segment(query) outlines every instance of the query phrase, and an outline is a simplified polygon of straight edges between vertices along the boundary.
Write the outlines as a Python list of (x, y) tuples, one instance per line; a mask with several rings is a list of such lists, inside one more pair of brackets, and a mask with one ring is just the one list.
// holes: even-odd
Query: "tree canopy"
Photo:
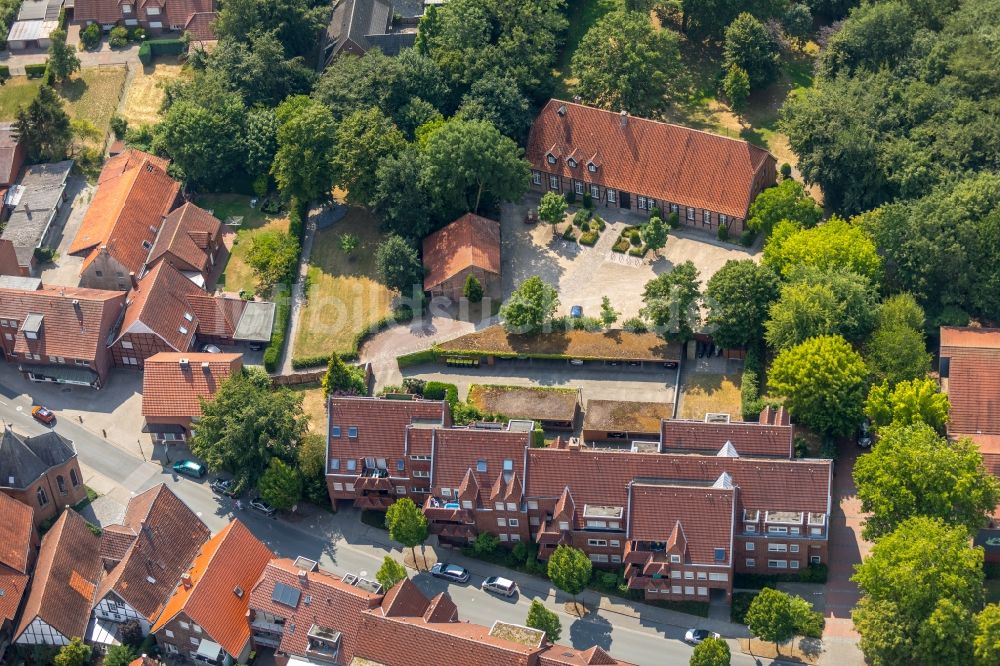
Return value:
[(285, 463), (278, 458), (272, 458), (267, 469), (261, 476), (258, 486), (261, 498), (276, 509), (283, 510), (291, 509), (296, 505), (302, 494), (302, 478), (296, 468)]
[(559, 305), (558, 293), (555, 288), (542, 281), (538, 276), (532, 276), (518, 285), (500, 309), (499, 316), (504, 328), (510, 333), (538, 333), (552, 317)]
[(710, 636), (695, 647), (689, 662), (689, 666), (730, 666), (731, 662), (731, 652), (728, 643), (723, 639)]
[(746, 72), (749, 78), (751, 88), (759, 88), (771, 82), (777, 75), (779, 67), (778, 46), (768, 30), (761, 21), (748, 12), (742, 12), (726, 27), (723, 57), (723, 69), (736, 67)]
[(65, 159), (72, 137), (71, 125), (69, 117), (63, 108), (61, 100), (52, 87), (43, 84), (34, 99), (26, 106), (17, 110), (16, 132), (20, 143), (26, 146), (26, 158), (29, 163), (50, 162)]
[(764, 248), (764, 263), (773, 268), (780, 276), (787, 277), (798, 266), (809, 266), (821, 269), (848, 269), (877, 284), (881, 276), (881, 260), (872, 239), (860, 228), (849, 224), (841, 218), (835, 216), (826, 222), (812, 228), (802, 229), (796, 223), (784, 220), (776, 225)]
[(257, 280), (259, 292), (265, 292), (274, 285), (292, 282), (300, 250), (298, 239), (284, 231), (265, 231), (251, 237), (246, 258), (247, 265), (252, 269)]
[(768, 383), (774, 392), (785, 397), (785, 405), (792, 416), (805, 425), (827, 435), (846, 435), (851, 433), (861, 421), (868, 371), (860, 355), (841, 336), (817, 336), (809, 339), (798, 345), (782, 350), (774, 360), (768, 376)]
[(547, 573), (553, 584), (559, 589), (575, 597), (582, 592), (590, 580), (592, 568), (592, 563), (587, 554), (581, 550), (565, 545), (559, 545), (549, 558), (547, 568)]
[(708, 308), (707, 322), (713, 329), (713, 339), (724, 348), (743, 348), (758, 344), (763, 337), (764, 324), (768, 317), (768, 307), (778, 298), (779, 280), (770, 268), (748, 259), (739, 261), (730, 260), (708, 280), (705, 292), (705, 301)]
[(403, 296), (407, 298), (411, 296), (414, 289), (422, 291), (423, 287), (423, 266), (415, 249), (400, 236), (393, 234), (386, 238), (378, 247), (375, 254), (376, 268), (380, 281), (389, 288), (397, 291)]
[(345, 118), (337, 126), (335, 138), (336, 149), (332, 155), (334, 183), (347, 191), (347, 202), (369, 206), (375, 199), (376, 171), (382, 160), (397, 155), (406, 146), (406, 140), (395, 124), (378, 109), (374, 108), (356, 111)]
[(73, 637), (69, 643), (61, 647), (53, 659), (55, 666), (84, 666), (90, 662), (92, 652), (92, 648), (83, 642), (81, 638), (77, 637)]
[(615, 111), (625, 110), (636, 115), (651, 116), (663, 110), (667, 102), (666, 92), (670, 91), (683, 71), (678, 36), (670, 30), (655, 30), (646, 16), (637, 12), (615, 11), (603, 16), (587, 31), (573, 55), (572, 70), (579, 81), (574, 90), (586, 103)]
[(770, 232), (781, 220), (788, 220), (796, 223), (803, 228), (814, 227), (822, 217), (822, 210), (809, 195), (801, 183), (790, 178), (784, 180), (776, 186), (764, 190), (757, 195), (751, 204), (747, 221), (747, 228), (760, 232)]
[(545, 640), (551, 643), (559, 641), (561, 634), (561, 621), (556, 613), (546, 608), (542, 602), (537, 598), (532, 600), (525, 623), (529, 627), (540, 630), (545, 632)]
[(367, 389), (364, 370), (359, 367), (347, 364), (338, 353), (331, 353), (326, 373), (323, 378), (322, 385), (324, 392), (324, 397), (328, 397), (331, 393), (363, 396), (367, 394)]
[(336, 130), (333, 117), (328, 108), (305, 97), (298, 96), (289, 98), (278, 107), (276, 113), (279, 124), (277, 135), (277, 149), (272, 167), (272, 173), (282, 194), (302, 202), (310, 202), (328, 197), (335, 179), (333, 156), (336, 143)]
[(940, 390), (937, 382), (927, 377), (902, 381), (892, 386), (887, 383), (871, 387), (866, 403), (866, 413), (876, 427), (882, 427), (890, 424), (909, 425), (919, 422), (925, 423), (938, 432), (943, 434), (949, 411), (948, 397)]
[(751, 634), (765, 641), (774, 643), (776, 647), (792, 638), (795, 632), (795, 619), (790, 598), (786, 593), (770, 588), (765, 587), (751, 602), (745, 617), (746, 624)]
[(407, 578), (406, 568), (387, 554), (383, 559), (383, 562), (376, 574), (376, 579), (383, 589), (383, 591), (387, 591), (406, 578)]
[(272, 458), (276, 457), (289, 462), (294, 461), (296, 445), (308, 429), (308, 421), (302, 410), (302, 396), (284, 388), (273, 391), (269, 376), (261, 368), (246, 368), (242, 371), (224, 380), (211, 400), (201, 400), (202, 416), (191, 442), (191, 450), (213, 470), (227, 470), (234, 475), (237, 491), (255, 486)]
[(879, 429), (879, 437), (870, 454), (858, 458), (854, 468), (854, 477), (863, 511), (870, 514), (865, 523), (863, 535), (868, 541), (883, 538), (911, 516), (923, 516), (942, 519), (950, 525), (964, 527), (970, 535), (988, 522), (989, 516), (1000, 501), (1000, 483), (983, 468), (982, 456), (974, 443), (967, 439), (951, 442), (940, 436), (926, 424), (919, 422), (911, 425), (897, 424)]
[(386, 525), (388, 529), (390, 538), (411, 549), (416, 564), (415, 547), (424, 543), (428, 535), (428, 526), (427, 519), (421, 510), (411, 499), (405, 497), (396, 500), (388, 509), (386, 513)]
[(924, 331), (924, 313), (911, 294), (905, 293), (892, 296), (883, 301), (878, 310), (875, 330), (865, 347), (865, 356), (876, 382), (886, 382), (890, 388), (900, 381), (924, 377), (930, 369), (931, 355), (927, 352)]
[(66, 44), (67, 32), (60, 28), (51, 32), (49, 36), (48, 64), (49, 70), (57, 81), (61, 82), (66, 80), (70, 75), (79, 70), (81, 64), (74, 45)]
[(976, 634), (973, 642), (975, 666), (1000, 666), (1000, 604), (993, 603), (987, 605), (976, 617)]
[(541, 198), (538, 208), (538, 215), (539, 219), (550, 224), (557, 224), (564, 221), (568, 204), (564, 196), (559, 193), (548, 191)]
[(694, 334), (694, 329), (701, 321), (700, 303), (701, 299), (699, 273), (693, 262), (687, 261), (676, 266), (668, 273), (662, 273), (645, 284), (643, 295), (644, 306), (640, 311), (643, 317), (651, 322), (656, 331), (666, 339), (681, 342), (691, 339)]

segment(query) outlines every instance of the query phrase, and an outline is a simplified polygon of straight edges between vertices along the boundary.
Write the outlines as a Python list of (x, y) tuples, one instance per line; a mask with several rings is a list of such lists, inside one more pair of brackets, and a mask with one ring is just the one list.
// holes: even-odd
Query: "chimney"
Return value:
[(620, 112), (620, 125), (623, 130), (627, 125), (628, 113), (625, 109)]
[(209, 374), (210, 372), (210, 363), (206, 361), (201, 362), (201, 367), (204, 373)]
[(190, 573), (185, 573), (181, 575), (180, 581), (182, 586), (186, 589), (191, 589), (192, 583)]
[(308, 580), (307, 571), (303, 570), (298, 570), (298, 579), (301, 585), (304, 587), (308, 585)]
[(575, 437), (571, 437), (568, 444), (566, 449), (573, 451), (578, 451), (581, 449), (580, 440)]
[(129, 275), (130, 280), (132, 288), (133, 289), (138, 289), (138, 283), (135, 272), (130, 272)]

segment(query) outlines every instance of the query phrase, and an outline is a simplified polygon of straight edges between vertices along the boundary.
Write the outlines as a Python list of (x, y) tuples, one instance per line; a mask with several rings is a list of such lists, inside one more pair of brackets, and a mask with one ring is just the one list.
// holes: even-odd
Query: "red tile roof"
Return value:
[[(329, 457), (340, 459), (360, 459), (366, 456), (395, 459), (403, 456), (408, 426), (415, 421), (445, 423), (448, 416), (446, 404), (442, 401), (418, 400), (384, 400), (375, 398), (331, 396), (329, 406), (329, 424), (341, 427), (341, 436), (337, 438), (331, 436), (329, 440)], [(358, 426), (358, 438), (348, 438), (349, 426)], [(341, 472), (346, 471), (346, 464), (342, 464)]]
[[(553, 99), (540, 112), (529, 134), (526, 158), (536, 169), (632, 193), (741, 218), (745, 217), (751, 201), (755, 178), (763, 171), (774, 171), (776, 160), (770, 153), (745, 141), (719, 136), (685, 127), (629, 116), (623, 129), (619, 113)], [(599, 166), (595, 173), (589, 172), (587, 164), (592, 161)], [(550, 153), (556, 158), (556, 164), (549, 164), (545, 158)], [(577, 168), (571, 168), (566, 160), (575, 157)]]
[(728, 423), (711, 423), (693, 420), (664, 420), (661, 424), (661, 440), (664, 452), (675, 450), (697, 451), (710, 454), (717, 454), (729, 441), (739, 455), (778, 457), (790, 458), (794, 457), (793, 440), (793, 428), (789, 425), (776, 425), (764, 422), (749, 422), (735, 421)]
[(192, 39), (199, 41), (212, 41), (218, 39), (213, 28), (215, 22), (218, 17), (218, 13), (214, 11), (204, 11), (194, 13), (190, 15), (183, 31), (191, 34)]
[(50, 355), (92, 361), (103, 353), (103, 348), (124, 304), (125, 295), (120, 292), (70, 287), (50, 287), (32, 291), (13, 289), (0, 289), (0, 318), (15, 319), (21, 324), (29, 313), (43, 315), (42, 332), (37, 340), (28, 340), (20, 330), (16, 334), (15, 351), (21, 354), (31, 351), (45, 357)]
[(147, 161), (165, 171), (170, 164), (170, 160), (133, 148), (129, 148), (106, 161), (98, 178), (99, 185), (106, 181), (117, 177), (128, 171), (136, 168)]
[[(239, 372), (242, 367), (242, 353), (171, 353), (161, 352), (146, 360), (143, 375), (142, 415), (149, 419), (160, 417), (195, 417), (201, 414), (199, 398), (211, 398), (225, 379)], [(189, 362), (185, 365), (179, 364), (182, 358)]]
[(431, 603), (409, 578), (405, 578), (389, 590), (385, 594), (379, 609), (382, 616), (389, 617), (423, 616)]
[[(496, 481), (507, 471), (519, 480), (524, 479), (525, 449), (531, 446), (531, 432), (504, 431), (464, 428), (435, 430), (435, 450), (432, 483), (434, 487), (458, 488), (471, 468), (479, 487), (482, 501), (490, 503), (489, 494)], [(481, 473), (478, 469), (479, 460), (486, 462), (486, 471)], [(505, 471), (504, 463), (509, 460), (513, 469)]]
[(199, 335), (227, 338), (232, 338), (235, 334), (239, 321), (247, 306), (247, 301), (239, 298), (228, 298), (220, 296), (210, 296), (206, 294), (196, 294), (188, 297), (187, 301), (193, 312), (199, 321), (198, 330)]
[(538, 666), (633, 666), (627, 662), (615, 659), (597, 645), (583, 651), (558, 645), (553, 645), (540, 655)]
[(42, 540), (32, 586), (15, 637), (20, 636), (31, 623), (37, 617), (67, 638), (84, 636), (90, 617), (94, 593), (103, 571), (99, 557), (100, 539), (92, 531), (84, 519), (71, 508), (67, 508)]
[(212, 245), (219, 236), (221, 229), (221, 222), (208, 212), (191, 203), (185, 203), (168, 214), (164, 219), (158, 235), (147, 260), (147, 265), (152, 265), (165, 257), (179, 269), (197, 271), (204, 275), (211, 271), (210, 255)]
[(101, 582), (95, 601), (100, 601), (111, 591), (152, 622), (159, 615), (183, 573), (210, 535), (210, 531), (191, 509), (162, 483), (130, 499), (123, 522), (135, 535), (120, 562)]
[[(234, 520), (202, 547), (188, 571), (191, 583), (190, 588), (179, 584), (151, 630), (157, 633), (181, 611), (202, 627), (207, 636), (222, 646), (228, 654), (239, 657), (251, 636), (247, 615), (251, 590), (273, 556), (269, 549), (261, 542), (238, 520)], [(236, 595), (235, 588), (243, 590), (242, 596)]]
[(778, 511), (799, 511), (829, 514), (831, 462), (820, 460), (787, 460), (752, 458), (731, 458), (686, 454), (636, 453), (590, 449), (576, 450), (547, 448), (528, 450), (529, 470), (526, 496), (535, 498), (558, 498), (569, 484), (579, 520), (584, 504), (627, 507), (629, 482), (638, 479), (653, 479), (676, 482), (693, 481), (714, 483), (724, 471), (728, 473), (739, 490), (737, 498), (738, 508)]
[(467, 268), (474, 267), (499, 275), (501, 271), (500, 246), (500, 223), (471, 213), (467, 213), (450, 224), (426, 237), (423, 241), (423, 259), (426, 270), (424, 281), (424, 290), (429, 290), (439, 285)]
[(214, 13), (216, 8), (213, 0), (165, 0), (161, 3), (165, 8), (165, 12), (169, 25), (175, 25), (186, 26), (193, 15), (204, 13)]
[(191, 348), (199, 322), (189, 302), (189, 297), (203, 295), (204, 291), (167, 263), (160, 262), (138, 282), (138, 287), (129, 291), (126, 312), (118, 332), (118, 338), (129, 332), (156, 334), (175, 350), (182, 352)]
[(162, 662), (154, 658), (149, 657), (145, 655), (143, 655), (131, 662), (130, 662), (129, 666), (161, 666)]
[(0, 564), (20, 573), (28, 573), (28, 568), (34, 530), (33, 516), (34, 512), (32, 507), (15, 500), (0, 492), (0, 515), (4, 516), (0, 524)]
[(106, 567), (113, 566), (122, 560), (128, 552), (135, 540), (136, 534), (133, 529), (122, 525), (108, 525), (102, 529), (100, 553)]
[[(652, 541), (665, 542), (679, 525), (686, 548), (686, 562), (702, 564), (731, 564), (730, 546), (732, 538), (735, 506), (735, 489), (713, 488), (711, 480), (700, 486), (670, 485), (668, 480), (662, 483), (651, 483), (636, 481), (632, 488), (631, 509), (628, 538), (640, 541)], [(725, 549), (725, 559), (720, 562), (715, 559), (715, 548)]]
[[(345, 583), (339, 577), (321, 570), (306, 572), (304, 582), (292, 559), (282, 558), (270, 560), (250, 594), (250, 608), (256, 611), (264, 611), (287, 620), (285, 626), (296, 625), (296, 631), (284, 631), (279, 651), (295, 656), (304, 656), (308, 641), (306, 636), (312, 623), (341, 632), (340, 649), (340, 663), (350, 663), (361, 639), (359, 634), (362, 615), (365, 611), (379, 606), (382, 596)], [(295, 608), (273, 601), (272, 595), (274, 588), (278, 582), (300, 591), (300, 596)], [(306, 603), (307, 594), (311, 600)]]
[(164, 217), (174, 207), (181, 186), (166, 173), (162, 160), (137, 151), (128, 151), (111, 159), (102, 171), (97, 190), (69, 250), (69, 254), (86, 254), (80, 273), (84, 272), (104, 248), (128, 271), (138, 274), (144, 265)]
[(950, 358), (948, 376), (941, 380), (950, 402), (948, 429), (950, 435), (969, 435), (979, 442), (982, 450), (1000, 453), (1000, 439), (988, 435), (1000, 435), (1000, 329), (955, 327), (941, 327), (941, 359)]
[(28, 585), (29, 575), (15, 571), (8, 567), (0, 565), (0, 590), (4, 591), (0, 599), (0, 625), (14, 621)]

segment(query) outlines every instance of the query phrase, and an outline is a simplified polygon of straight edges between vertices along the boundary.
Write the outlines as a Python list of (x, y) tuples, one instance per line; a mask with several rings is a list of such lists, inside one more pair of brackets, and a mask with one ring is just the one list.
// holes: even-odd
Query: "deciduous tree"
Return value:
[(730, 666), (731, 662), (731, 653), (728, 643), (723, 639), (710, 636), (694, 647), (688, 666)]
[(859, 354), (841, 336), (820, 336), (809, 339), (798, 345), (782, 350), (774, 360), (768, 378), (769, 385), (776, 394), (786, 396), (785, 404), (789, 411), (800, 423), (826, 435), (847, 435), (856, 428), (861, 419), (866, 387), (867, 367)]
[(924, 313), (911, 294), (894, 294), (879, 306), (875, 331), (865, 347), (865, 357), (877, 382), (886, 382), (890, 388), (900, 382), (925, 376), (930, 369), (931, 355), (927, 352), (924, 331)]
[(640, 235), (647, 248), (655, 254), (667, 244), (668, 230), (662, 219), (658, 216), (652, 216), (645, 225), (640, 228)]
[(467, 277), (463, 290), (463, 296), (472, 303), (477, 303), (481, 302), (484, 294), (482, 285), (475, 275), (471, 273)]
[(565, 545), (559, 545), (549, 558), (547, 569), (547, 574), (557, 588), (571, 595), (575, 601), (576, 597), (585, 588), (591, 577), (592, 563), (587, 554), (581, 550)]
[(948, 419), (949, 407), (948, 397), (940, 389), (936, 381), (926, 378), (907, 380), (898, 383), (894, 386), (884, 383), (871, 388), (866, 403), (866, 413), (876, 427), (882, 427), (890, 424), (909, 425), (919, 422), (925, 423), (940, 433), (944, 432), (945, 425)]
[(423, 156), (416, 144), (406, 145), (397, 157), (388, 157), (380, 163), (376, 170), (373, 198), (373, 209), (380, 218), (385, 229), (410, 241), (417, 242), (436, 228), (439, 220), (435, 213), (429, 187), (424, 183)]
[(768, 30), (761, 21), (748, 12), (742, 12), (726, 27), (723, 60), (725, 69), (735, 66), (745, 71), (749, 78), (751, 88), (760, 88), (774, 80), (778, 72), (778, 46)]
[(297, 470), (276, 457), (271, 459), (270, 463), (267, 469), (262, 475), (258, 484), (258, 489), (263, 500), (278, 510), (288, 510), (294, 507), (301, 497), (302, 489), (302, 479)]
[(233, 474), (237, 491), (255, 486), (273, 456), (290, 462), (295, 459), (296, 446), (308, 429), (308, 420), (302, 409), (302, 397), (284, 388), (273, 391), (269, 375), (260, 368), (247, 368), (242, 372), (223, 380), (211, 400), (201, 400), (201, 419), (191, 442), (191, 451), (206, 463), (211, 470), (227, 470)]
[(246, 258), (247, 263), (253, 271), (258, 283), (258, 291), (265, 292), (275, 285), (287, 283), (293, 280), (299, 254), (299, 241), (289, 233), (282, 231), (265, 231), (252, 236)]
[(563, 222), (568, 206), (566, 199), (562, 194), (550, 191), (544, 194), (541, 199), (538, 208), (538, 216), (540, 220), (553, 225)]
[(600, 319), (605, 328), (609, 328), (618, 320), (620, 313), (613, 308), (609, 297), (605, 295), (602, 297), (600, 313)]
[(322, 382), (324, 397), (328, 397), (331, 393), (363, 396), (367, 394), (364, 371), (360, 367), (349, 365), (336, 353), (331, 353), (326, 374), (324, 376)]
[(752, 601), (746, 613), (746, 623), (751, 635), (761, 639), (775, 644), (775, 649), (779, 650), (779, 644), (788, 641), (795, 635), (795, 620), (790, 597), (786, 593), (770, 588), (764, 588)]
[(376, 108), (353, 112), (339, 124), (336, 131), (336, 150), (333, 155), (334, 183), (347, 191), (347, 201), (367, 206), (375, 201), (375, 190), (377, 186), (376, 171), (382, 161), (398, 154), (406, 144), (405, 138), (392, 121)]
[(867, 512), (863, 535), (868, 541), (883, 538), (912, 516), (922, 516), (944, 520), (950, 525), (963, 527), (970, 534), (986, 524), (990, 514), (1000, 501), (1000, 483), (983, 468), (982, 456), (974, 443), (967, 439), (948, 441), (922, 422), (910, 425), (896, 424), (879, 429), (879, 437), (870, 454), (860, 457), (854, 467), (854, 477), (863, 511)]
[(668, 273), (661, 274), (646, 284), (643, 294), (644, 307), (639, 311), (643, 317), (651, 322), (659, 334), (669, 340), (682, 342), (690, 339), (694, 333), (694, 328), (701, 322), (700, 305), (700, 283), (698, 270), (690, 260), (676, 266)]
[(388, 591), (398, 583), (407, 578), (406, 568), (387, 554), (383, 559), (383, 562), (376, 574), (376, 579), (382, 587), (384, 591)]
[(973, 642), (975, 666), (1000, 666), (1000, 604), (993, 603), (988, 605), (976, 615), (976, 634)]
[(786, 277), (798, 266), (803, 265), (823, 269), (848, 269), (866, 278), (873, 284), (877, 284), (881, 276), (881, 260), (871, 239), (861, 228), (854, 226), (835, 216), (823, 224), (807, 229), (799, 229), (793, 222), (783, 221), (778, 224), (764, 248), (764, 263), (772, 267), (779, 275)]
[(62, 646), (58, 653), (54, 656), (54, 662), (56, 666), (86, 666), (90, 661), (92, 652), (92, 648), (84, 643), (80, 637), (73, 637), (70, 643)]
[(532, 600), (525, 623), (529, 627), (540, 630), (545, 632), (545, 640), (550, 643), (555, 643), (561, 638), (561, 623), (558, 615), (554, 612), (546, 608), (542, 602), (537, 598)]
[(64, 29), (60, 28), (51, 32), (49, 36), (48, 64), (49, 70), (58, 82), (64, 81), (75, 72), (79, 70), (81, 64), (74, 45), (66, 44), (67, 33)]
[(400, 236), (393, 234), (386, 238), (377, 248), (375, 257), (377, 273), (381, 282), (389, 288), (397, 291), (405, 297), (410, 297), (413, 288), (422, 291), (424, 271), (416, 250)]
[(500, 132), (516, 141), (522, 141), (525, 137), (533, 119), (530, 102), (518, 87), (516, 82), (512, 77), (496, 72), (491, 72), (473, 82), (469, 92), (465, 94), (458, 112), (468, 120), (483, 120), (492, 123)]
[(730, 105), (731, 110), (741, 117), (746, 105), (750, 92), (750, 82), (749, 77), (746, 71), (738, 65), (734, 63), (729, 66), (726, 71), (726, 75), (723, 81), (723, 92)]
[(296, 457), (303, 482), (303, 493), (306, 499), (313, 503), (321, 506), (327, 504), (330, 500), (326, 484), (325, 470), (327, 449), (325, 436), (315, 432), (308, 432), (300, 441), (297, 452)]
[(666, 94), (676, 87), (675, 81), (684, 73), (677, 35), (669, 30), (654, 30), (647, 16), (633, 12), (615, 11), (600, 18), (585, 34), (573, 56), (572, 71), (579, 80), (575, 90), (587, 103), (615, 111), (624, 110), (640, 116), (654, 115), (665, 107), (667, 100)]
[(386, 513), (386, 525), (389, 532), (390, 538), (411, 549), (414, 561), (416, 567), (416, 546), (423, 544), (428, 535), (428, 529), (427, 520), (423, 513), (411, 499), (405, 497), (396, 500), (388, 509)]
[(332, 158), (336, 142), (336, 130), (330, 110), (318, 103), (301, 97), (292, 97), (283, 102), (277, 109), (279, 124), (277, 139), (278, 147), (272, 167), (272, 173), (283, 195), (304, 202), (310, 202), (328, 197), (335, 179), (335, 172)]
[(520, 283), (500, 309), (499, 315), (504, 328), (510, 333), (538, 333), (551, 318), (559, 305), (558, 293), (555, 288), (542, 281), (538, 276), (533, 276)]
[(20, 142), (26, 146), (26, 158), (29, 163), (60, 161), (66, 157), (72, 138), (71, 122), (62, 105), (62, 101), (51, 86), (42, 85), (34, 99), (28, 105), (17, 110), (16, 131)]
[(796, 223), (803, 228), (814, 227), (822, 217), (822, 210), (808, 194), (800, 182), (787, 178), (776, 186), (765, 189), (754, 199), (749, 211), (747, 227), (755, 231), (769, 233), (781, 220), (788, 220)]
[(745, 348), (757, 344), (763, 339), (764, 323), (767, 319), (769, 305), (778, 298), (779, 281), (774, 272), (768, 267), (751, 260), (730, 260), (708, 280), (705, 295), (705, 301), (708, 308), (707, 323), (713, 328), (712, 335), (716, 343), (725, 348)]
[(134, 649), (126, 645), (112, 645), (107, 651), (102, 662), (102, 666), (128, 666), (137, 656)]

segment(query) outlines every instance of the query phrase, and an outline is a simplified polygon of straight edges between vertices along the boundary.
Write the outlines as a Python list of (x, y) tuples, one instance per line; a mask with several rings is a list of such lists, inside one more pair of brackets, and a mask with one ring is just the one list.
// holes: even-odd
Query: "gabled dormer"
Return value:
[(553, 520), (559, 530), (564, 531), (572, 529), (575, 512), (575, 504), (568, 486), (566, 486), (555, 506), (553, 516)]
[(467, 471), (458, 489), (458, 497), (462, 504), (463, 508), (468, 509), (474, 508), (478, 502), (480, 488), (478, 482), (471, 468)]
[(666, 552), (672, 565), (682, 563), (686, 560), (687, 546), (687, 542), (681, 522), (677, 520), (666, 545)]

